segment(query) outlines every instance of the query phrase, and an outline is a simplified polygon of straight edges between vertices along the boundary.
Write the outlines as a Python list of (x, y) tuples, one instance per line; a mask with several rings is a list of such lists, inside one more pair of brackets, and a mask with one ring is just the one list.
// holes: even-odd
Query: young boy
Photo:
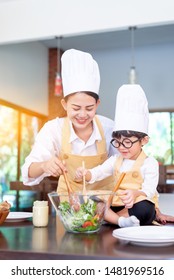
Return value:
[(140, 221), (140, 225), (151, 225), (156, 216), (155, 205), (157, 202), (157, 186), (159, 177), (159, 168), (157, 160), (152, 157), (148, 157), (143, 150), (143, 146), (147, 144), (149, 140), (148, 133), (148, 120), (149, 116), (147, 99), (143, 90), (139, 85), (124, 85), (118, 90), (115, 117), (115, 125), (112, 136), (111, 144), (119, 151), (119, 155), (112, 156), (101, 165), (89, 170), (83, 170), (83, 168), (78, 168), (76, 172), (76, 179), (81, 179), (83, 174), (85, 174), (86, 179), (89, 183), (93, 183), (114, 174), (117, 180), (122, 172), (126, 172), (126, 174), (113, 201), (111, 209), (106, 214), (105, 218), (108, 222), (117, 223), (118, 219), (118, 216), (128, 217), (133, 215)]

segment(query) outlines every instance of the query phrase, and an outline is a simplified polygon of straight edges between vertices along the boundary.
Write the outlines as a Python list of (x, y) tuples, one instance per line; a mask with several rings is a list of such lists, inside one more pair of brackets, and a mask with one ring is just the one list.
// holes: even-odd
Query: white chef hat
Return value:
[(114, 131), (126, 130), (130, 130), (140, 132), (144, 132), (142, 133), (148, 134), (148, 129), (149, 115), (148, 104), (146, 96), (141, 86), (137, 84), (128, 84), (120, 87), (117, 94), (116, 101), (115, 118), (115, 122)]
[(61, 58), (62, 68), (62, 81), (63, 87), (64, 97), (72, 93), (74, 93), (80, 91), (89, 91), (97, 94), (99, 93), (100, 81), (100, 75), (98, 65), (97, 63), (89, 53), (88, 53), (73, 49), (71, 49), (64, 52)]

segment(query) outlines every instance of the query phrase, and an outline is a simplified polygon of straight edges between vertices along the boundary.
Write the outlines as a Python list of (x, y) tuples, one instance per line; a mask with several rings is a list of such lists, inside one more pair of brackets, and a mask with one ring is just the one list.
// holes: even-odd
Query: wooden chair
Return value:
[(16, 210), (19, 211), (19, 203), (20, 191), (36, 191), (38, 194), (38, 199), (41, 200), (48, 200), (48, 193), (56, 190), (57, 189), (58, 179), (57, 179), (53, 177), (45, 177), (38, 185), (30, 186), (24, 185), (23, 182), (19, 181), (11, 181), (10, 184), (10, 190), (15, 190), (16, 192)]
[(166, 166), (164, 165), (159, 165), (159, 179), (158, 183), (157, 190), (159, 193), (163, 193), (166, 192), (166, 178), (167, 180), (166, 173)]

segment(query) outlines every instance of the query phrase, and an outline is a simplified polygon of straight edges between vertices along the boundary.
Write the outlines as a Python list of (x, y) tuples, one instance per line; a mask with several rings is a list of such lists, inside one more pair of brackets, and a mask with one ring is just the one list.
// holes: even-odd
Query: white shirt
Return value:
[[(62, 129), (64, 121), (64, 118), (56, 118), (47, 122), (42, 128), (36, 137), (36, 140), (30, 154), (26, 157), (24, 165), (22, 167), (22, 173), (23, 183), (26, 185), (35, 185), (40, 183), (44, 177), (48, 176), (50, 175), (45, 173), (37, 178), (28, 178), (28, 169), (32, 162), (40, 162), (49, 160), (52, 156), (59, 156), (61, 148), (62, 133)], [(70, 142), (72, 145), (72, 154), (82, 155), (83, 156), (96, 155), (97, 153), (96, 144), (96, 140), (100, 140), (101, 136), (99, 130), (95, 121), (93, 123), (93, 132), (90, 138), (86, 143), (79, 138), (75, 133), (71, 124), (71, 131)], [(110, 141), (112, 137), (112, 133), (114, 125), (114, 121), (108, 118), (98, 115), (97, 116), (100, 121), (103, 128), (104, 134), (106, 141), (107, 146), (108, 156), (112, 155), (116, 153), (116, 149), (115, 149), (110, 145)]]
[[(144, 162), (140, 169), (142, 177), (143, 177), (142, 191), (146, 194), (148, 198), (152, 199), (156, 193), (158, 195), (157, 191), (157, 187), (159, 178), (159, 165), (156, 159), (152, 157), (147, 157)], [(93, 168), (94, 169), (90, 169), (92, 176), (92, 177), (89, 183), (95, 183), (93, 182), (102, 180), (107, 177), (114, 174), (114, 169), (116, 158), (120, 155), (116, 155), (112, 156), (103, 163), (103, 164)], [(120, 172), (125, 172), (129, 171), (132, 167), (135, 161), (135, 160), (124, 159), (122, 165), (120, 169)]]

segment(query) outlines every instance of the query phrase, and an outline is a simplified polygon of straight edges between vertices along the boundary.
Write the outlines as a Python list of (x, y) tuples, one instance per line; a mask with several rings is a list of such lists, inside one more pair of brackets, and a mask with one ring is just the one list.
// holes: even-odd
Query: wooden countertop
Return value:
[(31, 220), (15, 223), (5, 223), (0, 226), (0, 259), (3, 260), (21, 259), (26, 260), (43, 260), (50, 259), (69, 260), (86, 259), (90, 260), (95, 259), (120, 259), (118, 260), (127, 259), (153, 259), (157, 260), (164, 259), (174, 259), (174, 245), (166, 247), (146, 247), (120, 243), (119, 240), (112, 236), (112, 231), (117, 227), (112, 225), (103, 225), (101, 229), (98, 233), (88, 234), (80, 233), (82, 234), (75, 234), (66, 232), (57, 216), (50, 216), (48, 228), (34, 228)]

